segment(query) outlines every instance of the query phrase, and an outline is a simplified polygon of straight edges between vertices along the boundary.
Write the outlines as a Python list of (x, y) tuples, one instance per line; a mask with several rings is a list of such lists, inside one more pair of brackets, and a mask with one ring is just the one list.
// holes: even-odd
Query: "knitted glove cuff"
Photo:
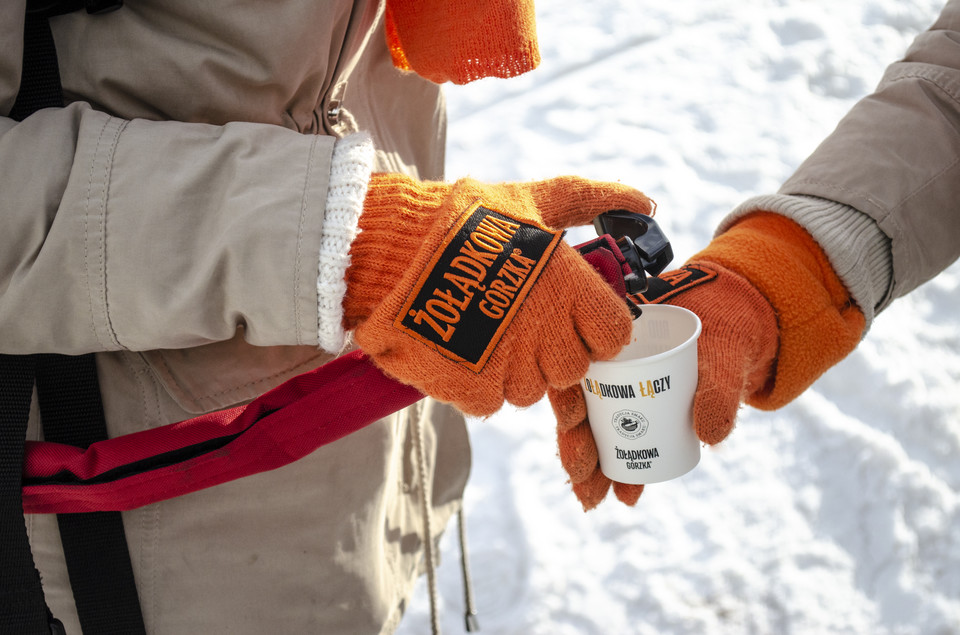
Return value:
[(387, 293), (410, 267), (411, 261), (422, 245), (424, 237), (432, 223), (437, 221), (436, 212), (451, 188), (448, 184), (437, 182), (421, 182), (401, 174), (391, 173), (372, 174), (359, 225), (359, 232), (350, 249), (351, 266), (347, 270), (344, 284), (349, 291), (343, 298), (344, 328), (350, 331), (366, 319), (383, 300)]
[(412, 70), (422, 77), (439, 84), (448, 81), (458, 84), (464, 84), (483, 77), (513, 77), (538, 67), (540, 57), (536, 34), (536, 18), (533, 0), (485, 0), (481, 2), (470, 0), (422, 0), (416, 3), (391, 1), (386, 4), (385, 21), (386, 39), (394, 65), (403, 70)]
[(346, 292), (345, 273), (350, 263), (349, 249), (356, 235), (374, 159), (374, 147), (370, 136), (365, 133), (358, 133), (338, 140), (333, 151), (319, 254), (317, 286), (318, 300), (318, 339), (320, 347), (335, 354), (341, 351), (345, 342), (345, 335), (342, 327), (343, 315), (343, 299)]
[(732, 211), (719, 227), (717, 235), (744, 216), (759, 211), (774, 212), (797, 222), (814, 238), (828, 256), (833, 268), (865, 315), (868, 328), (876, 314), (890, 301), (893, 276), (891, 247), (890, 240), (871, 217), (844, 204), (815, 197), (777, 194), (760, 196), (749, 199)]
[(772, 380), (748, 397), (747, 404), (770, 411), (785, 405), (806, 389), (824, 372), (852, 351), (859, 342), (865, 326), (864, 316), (831, 266), (822, 249), (802, 227), (789, 219), (771, 212), (758, 212), (746, 216), (716, 238), (691, 260), (713, 262), (734, 271), (748, 280), (770, 303), (776, 313), (779, 333), (779, 345)]

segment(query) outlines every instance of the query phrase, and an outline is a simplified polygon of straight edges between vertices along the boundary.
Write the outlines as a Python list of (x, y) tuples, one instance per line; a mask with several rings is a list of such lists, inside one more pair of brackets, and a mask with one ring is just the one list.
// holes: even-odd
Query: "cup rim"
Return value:
[(645, 304), (640, 306), (642, 312), (652, 309), (655, 311), (679, 311), (688, 314), (695, 320), (695, 328), (693, 333), (679, 345), (667, 351), (646, 357), (620, 360), (603, 360), (591, 362), (591, 366), (596, 365), (601, 365), (608, 368), (612, 368), (623, 365), (635, 364), (639, 360), (648, 363), (655, 362), (668, 357), (676, 355), (692, 345), (697, 341), (702, 331), (702, 323), (699, 317), (693, 312), (683, 307), (667, 304)]

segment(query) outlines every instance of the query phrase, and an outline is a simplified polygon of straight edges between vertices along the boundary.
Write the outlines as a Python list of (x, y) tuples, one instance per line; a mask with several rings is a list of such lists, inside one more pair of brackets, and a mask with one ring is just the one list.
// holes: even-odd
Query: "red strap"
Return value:
[[(318, 449), (421, 399), (424, 394), (384, 375), (362, 352), (356, 351), (294, 378), (269, 391), (246, 406), (220, 411), (172, 424), (94, 443), (86, 449), (48, 442), (26, 442), (23, 481), (24, 513), (61, 513), (128, 510), (289, 464)], [(584, 256), (621, 295), (625, 294), (623, 275), (631, 270), (613, 240), (607, 235), (583, 245)]]
[(620, 296), (626, 296), (627, 292), (624, 279), (631, 271), (630, 267), (613, 238), (608, 233), (597, 238), (574, 246), (581, 255), (614, 289)]
[(28, 442), (25, 454), (23, 499), (25, 513), (60, 513), (132, 509), (291, 463), (319, 448), (421, 399), (423, 394), (384, 375), (358, 350), (284, 383), (245, 406), (217, 412), (184, 421), (95, 443), (86, 449), (47, 442)]

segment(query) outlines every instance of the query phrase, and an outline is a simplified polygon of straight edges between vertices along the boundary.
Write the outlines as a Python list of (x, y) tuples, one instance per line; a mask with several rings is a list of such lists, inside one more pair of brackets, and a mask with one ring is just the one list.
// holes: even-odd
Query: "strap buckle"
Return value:
[(595, 218), (593, 223), (598, 235), (608, 234), (613, 237), (624, 256), (638, 275), (642, 277), (644, 271), (655, 277), (664, 270), (673, 258), (672, 248), (662, 230), (653, 218), (647, 215), (623, 210), (611, 210)]
[(583, 257), (597, 250), (605, 250), (616, 259), (627, 295), (645, 292), (647, 288), (647, 275), (656, 276), (664, 270), (673, 258), (672, 247), (657, 223), (649, 216), (624, 210), (612, 210), (600, 215), (594, 219), (593, 224), (600, 238), (575, 246)]

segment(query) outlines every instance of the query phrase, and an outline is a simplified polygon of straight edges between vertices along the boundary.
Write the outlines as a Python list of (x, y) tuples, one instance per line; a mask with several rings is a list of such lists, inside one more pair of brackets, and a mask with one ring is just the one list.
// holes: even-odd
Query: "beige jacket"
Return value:
[[(331, 357), (318, 350), (317, 265), (333, 151), (337, 138), (359, 130), (370, 133), (378, 150), (374, 167), (433, 179), (443, 175), (444, 107), (437, 86), (394, 69), (384, 43), (379, 2), (283, 0), (271, 3), (196, 2), (185, 0), (138, 0), (109, 15), (68, 14), (51, 20), (68, 107), (38, 112), (21, 123), (0, 117), (0, 186), (5, 201), (0, 244), (0, 353), (96, 352), (109, 430), (113, 437), (243, 402)], [(420, 500), (427, 491), (438, 533), (458, 506), (470, 463), (464, 420), (450, 409), (426, 401), (284, 468), (129, 512), (123, 518), (149, 633), (379, 633), (393, 630), (420, 565), (424, 536)], [(53, 516), (29, 516), (28, 524), (48, 603), (71, 633), (79, 633)], [(0, 113), (9, 112), (19, 86), (24, 0), (0, 3)], [(429, 465), (424, 483), (417, 475), (411, 422), (422, 420)], [(30, 438), (40, 438), (34, 421)]]

